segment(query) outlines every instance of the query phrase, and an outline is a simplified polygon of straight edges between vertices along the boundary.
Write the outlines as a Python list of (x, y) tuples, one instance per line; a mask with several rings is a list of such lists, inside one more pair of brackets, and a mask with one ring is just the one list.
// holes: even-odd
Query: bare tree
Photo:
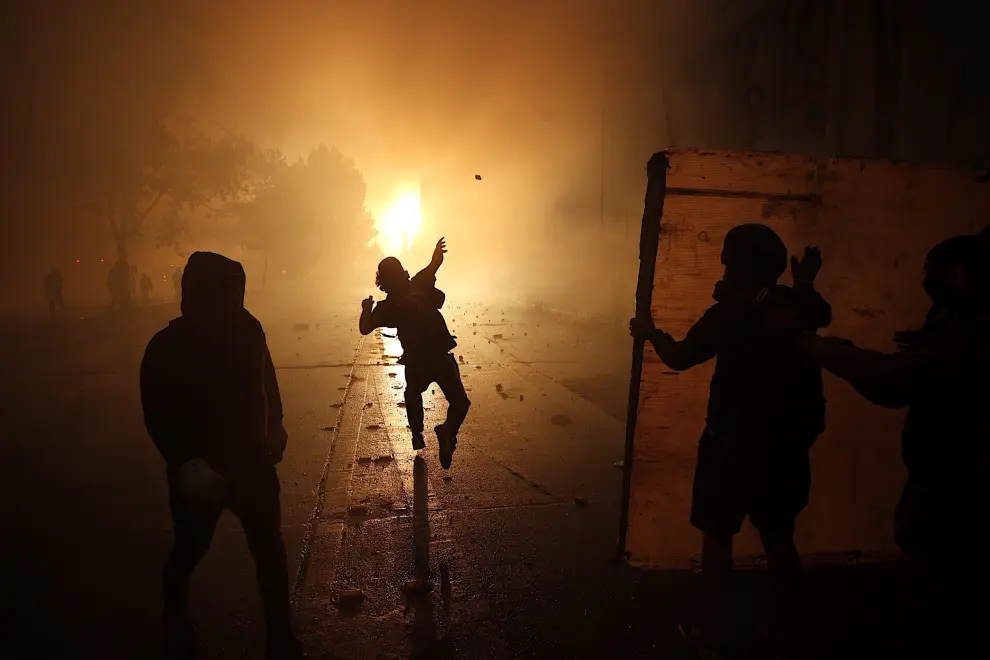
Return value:
[(290, 162), (278, 151), (268, 152), (256, 166), (256, 175), (251, 184), (252, 189), (248, 197), (227, 205), (227, 213), (237, 219), (237, 235), (247, 247), (264, 252), (266, 263), (271, 258), (294, 265), (294, 271), (304, 273), (321, 263), (330, 263), (337, 267), (342, 267), (353, 261), (356, 255), (366, 250), (373, 236), (372, 220), (365, 207), (366, 186), (363, 176), (352, 161), (337, 150), (320, 145), (306, 157)]

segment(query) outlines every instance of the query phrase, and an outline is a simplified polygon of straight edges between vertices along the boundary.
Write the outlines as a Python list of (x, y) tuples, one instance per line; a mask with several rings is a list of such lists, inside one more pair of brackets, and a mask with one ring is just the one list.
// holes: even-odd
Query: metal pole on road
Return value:
[[(647, 184), (641, 228), (639, 252), (639, 269), (636, 293), (636, 319), (650, 319), (655, 272), (669, 164), (666, 151), (654, 153), (647, 165)], [(626, 555), (626, 540), (628, 527), (634, 445), (645, 344), (644, 340), (634, 339), (627, 416), (619, 531), (615, 559), (623, 559)]]

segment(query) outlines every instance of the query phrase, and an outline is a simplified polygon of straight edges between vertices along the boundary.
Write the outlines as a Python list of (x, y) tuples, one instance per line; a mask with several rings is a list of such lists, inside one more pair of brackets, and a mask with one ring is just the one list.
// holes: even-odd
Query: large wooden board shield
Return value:
[[(724, 236), (735, 225), (747, 222), (766, 222), (780, 234), (792, 254), (800, 254), (806, 245), (819, 245), (825, 262), (817, 286), (832, 304), (834, 321), (823, 333), (846, 337), (865, 347), (892, 351), (895, 331), (919, 327), (929, 306), (921, 286), (925, 253), (940, 240), (954, 234), (975, 232), (990, 223), (990, 184), (976, 183), (972, 172), (867, 159), (822, 159), (790, 154), (671, 149), (652, 297), (652, 310), (657, 326), (680, 338), (712, 303), (712, 288), (721, 275), (720, 253)], [(904, 411), (886, 410), (865, 402), (847, 385), (826, 374), (827, 428), (812, 450), (813, 476), (811, 503), (799, 519), (798, 543), (802, 553), (822, 558), (881, 557), (897, 552), (892, 539), (892, 513), (904, 480), (899, 441)], [(632, 564), (656, 567), (686, 567), (700, 549), (700, 534), (688, 522), (698, 439), (703, 428), (712, 363), (676, 375), (665, 367), (647, 345), (642, 373), (632, 457), (624, 551)], [(755, 533), (747, 525), (735, 546), (737, 558), (756, 557), (761, 551)], [(781, 281), (790, 285), (789, 273)]]

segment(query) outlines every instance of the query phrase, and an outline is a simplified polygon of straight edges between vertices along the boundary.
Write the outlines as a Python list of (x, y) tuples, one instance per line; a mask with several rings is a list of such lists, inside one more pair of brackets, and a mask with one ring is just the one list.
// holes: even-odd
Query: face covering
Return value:
[(923, 282), (924, 289), (929, 298), (937, 305), (946, 303), (951, 297), (951, 289), (946, 283), (939, 278), (931, 276), (926, 276)]
[(713, 299), (717, 301), (724, 301), (733, 296), (735, 289), (731, 282), (724, 278), (715, 283), (713, 294)]
[(935, 305), (940, 306), (955, 302), (960, 296), (960, 292), (952, 283), (954, 271), (953, 267), (929, 262), (926, 266), (925, 276), (922, 284), (926, 293)]
[(737, 272), (727, 266), (723, 275), (722, 279), (717, 282), (714, 288), (713, 297), (716, 301), (725, 301), (738, 295), (742, 292), (756, 291), (762, 288), (753, 285), (747, 286), (744, 278), (740, 278)]

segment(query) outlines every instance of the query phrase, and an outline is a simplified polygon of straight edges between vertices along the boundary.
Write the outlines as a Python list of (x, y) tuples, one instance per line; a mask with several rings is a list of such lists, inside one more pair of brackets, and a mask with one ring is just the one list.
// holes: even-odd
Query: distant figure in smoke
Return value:
[(174, 291), (175, 291), (176, 299), (181, 299), (182, 289), (182, 281), (183, 273), (181, 267), (176, 267), (172, 275), (172, 280)]
[(216, 253), (198, 252), (190, 256), (183, 280), (182, 315), (154, 336), (147, 347), (141, 369), (141, 394), (146, 427), (166, 463), (175, 538), (163, 575), (164, 605), (167, 651), (174, 657), (194, 657), (198, 646), (189, 610), (188, 593), (192, 572), (208, 550), (217, 520), (225, 507), (240, 519), (255, 561), (266, 623), (268, 660), (303, 657), (302, 646), (292, 633), (286, 554), (280, 530), (280, 484), (276, 469), (286, 447), (287, 435), (282, 424), (282, 407), (277, 379), (261, 324), (244, 308), (245, 272), (240, 264)]
[(363, 301), (359, 326), (361, 334), (366, 335), (381, 327), (395, 327), (404, 353), (399, 363), (404, 364), (406, 380), (405, 400), (414, 451), (425, 448), (423, 394), (433, 382), (437, 383), (449, 403), (446, 422), (434, 428), (438, 439), (440, 462), (444, 469), (450, 468), (459, 430), (471, 406), (460, 376), (458, 363), (451, 352), (457, 345), (440, 311), (445, 301), (445, 294), (436, 287), (436, 275), (446, 252), (445, 241), (442, 237), (437, 244), (430, 264), (411, 278), (398, 259), (390, 256), (380, 262), (376, 276), (376, 285), (387, 294), (387, 298), (376, 305), (372, 296)]
[(113, 311), (127, 309), (130, 303), (130, 293), (129, 276), (130, 268), (126, 260), (120, 259), (113, 266), (108, 274), (107, 284), (111, 297), (110, 309)]
[(682, 633), (689, 641), (716, 653), (731, 640), (727, 639), (728, 617), (726, 598), (731, 592), (733, 538), (747, 516), (759, 533), (766, 552), (774, 586), (774, 643), (783, 651), (792, 651), (798, 640), (800, 558), (794, 541), (795, 521), (810, 499), (809, 450), (826, 425), (821, 369), (767, 324), (781, 310), (795, 310), (802, 329), (811, 332), (831, 324), (831, 307), (813, 287), (822, 263), (817, 248), (806, 248), (804, 259), (791, 258), (794, 288), (776, 284), (787, 268), (787, 249), (777, 234), (766, 225), (752, 224), (734, 227), (725, 237), (721, 260), (725, 267), (723, 279), (716, 285), (713, 296), (716, 301), (680, 342), (654, 327), (652, 320), (629, 322), (632, 335), (651, 342), (663, 363), (678, 372), (717, 358), (710, 388), (706, 425), (700, 440), (690, 520), (703, 534), (702, 567), (709, 607), (700, 626), (682, 626)]
[(140, 282), (141, 296), (145, 305), (149, 304), (150, 300), (150, 295), (153, 289), (153, 284), (152, 280), (147, 273), (143, 273)]
[(63, 278), (58, 268), (53, 266), (44, 279), (44, 284), (51, 317), (53, 320), (64, 316), (65, 309), (65, 305), (63, 293)]
[(138, 283), (138, 276), (137, 278), (138, 269), (136, 265), (130, 265), (128, 276), (128, 287), (129, 295), (131, 300), (136, 300), (138, 295), (138, 291), (137, 287)]
[(911, 627), (911, 658), (964, 657), (982, 641), (990, 574), (984, 554), (983, 521), (990, 510), (990, 452), (987, 441), (990, 431), (990, 381), (986, 378), (990, 367), (990, 248), (985, 237), (957, 236), (938, 244), (926, 257), (924, 287), (937, 314), (930, 313), (921, 332), (904, 350), (889, 355), (856, 347), (850, 341), (833, 337), (804, 336), (799, 342), (805, 353), (830, 372), (852, 384), (868, 400), (883, 407), (908, 409), (902, 435), (902, 457), (909, 475), (895, 513), (895, 538), (903, 552), (920, 560), (924, 575), (935, 578), (930, 596)]

